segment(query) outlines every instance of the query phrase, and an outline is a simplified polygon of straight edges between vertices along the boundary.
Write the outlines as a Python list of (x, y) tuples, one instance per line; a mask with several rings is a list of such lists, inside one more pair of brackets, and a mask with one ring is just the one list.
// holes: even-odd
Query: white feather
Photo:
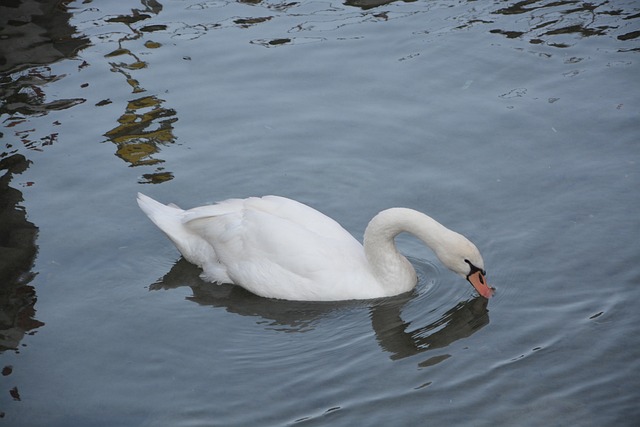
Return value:
[[(382, 223), (366, 230), (365, 241), (371, 240), (376, 247), (364, 247), (335, 221), (312, 208), (296, 201), (278, 196), (253, 197), (246, 199), (231, 199), (212, 205), (183, 210), (172, 204), (164, 205), (139, 193), (138, 204), (147, 215), (172, 241), (185, 258), (203, 269), (203, 279), (213, 282), (236, 284), (260, 296), (293, 300), (337, 300), (377, 298), (410, 291), (416, 284), (416, 273), (406, 259), (395, 250), (393, 239), (400, 231), (410, 231), (430, 244), (428, 232), (436, 233), (439, 241), (451, 237), (464, 239), (462, 246), (467, 247), (468, 240), (444, 227), (425, 215), (408, 209), (383, 210), (370, 224)], [(428, 230), (415, 229), (409, 224), (403, 224), (406, 219), (426, 223)], [(476, 263), (483, 264), (480, 255), (472, 253)], [(439, 257), (438, 251), (449, 253), (441, 248), (434, 248)], [(394, 228), (392, 224), (401, 224), (404, 228)], [(462, 270), (469, 269), (463, 262)]]

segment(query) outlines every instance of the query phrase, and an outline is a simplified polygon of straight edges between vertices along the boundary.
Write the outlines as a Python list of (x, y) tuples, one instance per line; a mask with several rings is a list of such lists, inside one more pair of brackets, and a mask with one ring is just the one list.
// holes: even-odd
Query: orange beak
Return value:
[(492, 296), (494, 292), (494, 288), (489, 287), (486, 282), (484, 276), (481, 271), (475, 271), (466, 278), (472, 285), (480, 295), (488, 299)]

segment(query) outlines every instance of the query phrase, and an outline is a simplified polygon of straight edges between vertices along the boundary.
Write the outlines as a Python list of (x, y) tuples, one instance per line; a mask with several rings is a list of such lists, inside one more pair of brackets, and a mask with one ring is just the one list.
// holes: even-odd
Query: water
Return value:
[[(2, 6), (1, 146), (2, 332), (0, 414), (7, 425), (41, 426), (342, 425), (637, 425), (640, 380), (637, 298), (640, 294), (639, 187), (638, 7), (632, 0), (598, 4), (574, 2), (243, 2), (189, 1), (73, 2), (62, 8), (24, 1), (16, 7)], [(416, 267), (421, 280), (413, 293), (385, 300), (332, 303), (298, 303), (264, 300), (230, 286), (209, 286), (135, 206), (136, 191), (188, 208), (226, 198), (273, 193), (296, 198), (329, 214), (360, 239), (368, 220), (381, 209), (402, 205), (423, 211), (471, 238), (481, 250), (496, 296), (487, 303), (415, 240), (402, 235), (398, 243)]]

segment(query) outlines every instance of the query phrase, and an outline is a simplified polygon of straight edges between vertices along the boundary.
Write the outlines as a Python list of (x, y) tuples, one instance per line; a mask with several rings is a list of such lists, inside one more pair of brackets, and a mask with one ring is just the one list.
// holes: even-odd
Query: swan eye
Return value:
[(475, 273), (476, 272), (480, 272), (481, 274), (481, 280), (484, 285), (484, 281), (483, 279), (486, 274), (485, 270), (479, 268), (474, 265), (467, 259), (465, 259), (464, 262), (468, 264), (470, 268), (470, 271), (467, 277)]

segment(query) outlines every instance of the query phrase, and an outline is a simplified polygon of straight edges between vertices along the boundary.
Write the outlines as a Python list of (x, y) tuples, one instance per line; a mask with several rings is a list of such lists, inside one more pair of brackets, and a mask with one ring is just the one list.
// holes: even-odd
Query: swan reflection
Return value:
[[(406, 304), (416, 296), (416, 291), (394, 297), (372, 300), (325, 302), (291, 301), (268, 299), (254, 295), (238, 286), (226, 284), (213, 285), (200, 279), (200, 269), (181, 257), (166, 275), (150, 286), (150, 290), (174, 289), (185, 286), (191, 288), (193, 294), (186, 299), (205, 306), (220, 307), (231, 313), (260, 318), (259, 324), (264, 324), (270, 328), (287, 332), (305, 332), (313, 329), (316, 322), (333, 312), (351, 308), (367, 307), (377, 341), (382, 349), (389, 353), (392, 360), (397, 360), (435, 349), (443, 348), (460, 339), (468, 337), (489, 323), (487, 300), (482, 297), (477, 297), (458, 303), (429, 325), (412, 330), (412, 322), (403, 321), (401, 315)], [(436, 364), (450, 356), (445, 354), (432, 357), (421, 363), (422, 367)]]
[(480, 296), (458, 303), (434, 322), (426, 326), (410, 331), (411, 323), (403, 321), (400, 315), (402, 311), (402, 305), (388, 304), (381, 304), (372, 308), (371, 317), (377, 340), (382, 348), (390, 353), (393, 360), (400, 359), (426, 351), (446, 347), (460, 339), (468, 337), (489, 323), (487, 304), (488, 300)]

